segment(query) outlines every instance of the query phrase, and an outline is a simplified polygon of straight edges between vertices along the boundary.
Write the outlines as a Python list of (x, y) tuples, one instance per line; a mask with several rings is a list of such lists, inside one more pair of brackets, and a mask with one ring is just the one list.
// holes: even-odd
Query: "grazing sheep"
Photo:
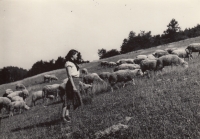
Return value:
[[(6, 97), (0, 97), (0, 115), (1, 113), (1, 109), (4, 108), (8, 111), (10, 110), (11, 102), (11, 100)], [(0, 119), (1, 121), (1, 116)]]
[(108, 62), (108, 66), (111, 67), (113, 67), (117, 65), (115, 62)]
[[(32, 104), (35, 106), (36, 101), (40, 99), (43, 99), (43, 103), (44, 101), (43, 91), (41, 90), (39, 91), (33, 92), (32, 95)], [(52, 95), (48, 95), (47, 98), (54, 99), (54, 96)]]
[(170, 54), (175, 50), (178, 48), (166, 48), (165, 51), (166, 51)]
[(134, 64), (134, 59), (121, 59), (116, 62), (117, 65), (126, 64)]
[(190, 57), (192, 58), (192, 55), (189, 53), (184, 50), (186, 49), (175, 49), (177, 50), (173, 50), (171, 53), (172, 55), (176, 55), (181, 58), (185, 58), (183, 59), (188, 58), (189, 61)]
[(142, 58), (146, 59), (147, 57), (147, 55), (139, 55), (135, 57), (138, 58)]
[(166, 66), (176, 66), (180, 65), (185, 68), (189, 67), (188, 66), (188, 63), (182, 59), (180, 58), (176, 55), (166, 55), (164, 56), (163, 56), (159, 58), (158, 59), (156, 65), (156, 70), (161, 70)]
[(101, 66), (107, 66), (108, 65), (108, 61), (101, 61)]
[(193, 43), (188, 46), (186, 46), (188, 47), (184, 50), (191, 55), (188, 56), (194, 57), (192, 55), (192, 52), (199, 52), (198, 55), (199, 57), (200, 53), (200, 43)]
[[(141, 70), (143, 73), (143, 75), (145, 71), (151, 71), (154, 70), (155, 71), (156, 70), (156, 66), (157, 60), (149, 59), (151, 60), (147, 59), (149, 60), (145, 60), (141, 61), (140, 65), (141, 69)], [(148, 76), (149, 77), (150, 77), (148, 72), (147, 72)]]
[(83, 75), (87, 75), (88, 74), (88, 70), (85, 68), (84, 67), (81, 71), (82, 76)]
[(136, 69), (134, 70), (120, 70), (112, 73), (109, 78), (109, 84), (110, 82), (112, 93), (113, 91), (113, 86), (117, 86), (115, 87), (119, 88), (116, 84), (116, 83), (121, 82), (125, 83), (124, 84), (123, 87), (124, 87), (126, 82), (130, 81), (134, 82), (132, 83), (135, 84), (134, 81), (134, 77), (141, 75), (139, 76), (142, 76), (143, 75), (140, 69)]
[(138, 58), (134, 59), (134, 61), (135, 64), (140, 64), (141, 61), (147, 59), (145, 58)]
[(88, 89), (91, 89), (92, 92), (92, 84), (90, 85), (91, 84), (86, 84), (80, 81), (79, 82), (79, 86), (80, 92), (85, 93), (83, 94), (87, 94), (88, 93)]
[(19, 96), (23, 98), (24, 101), (29, 95), (29, 94), (28, 90), (24, 89), (25, 90), (17, 91), (13, 92), (7, 96), (10, 100), (12, 97)]
[(11, 102), (18, 101), (24, 101), (22, 97), (18, 96), (15, 96), (11, 98)]
[(4, 95), (3, 93), (3, 97), (6, 97), (13, 92), (12, 89), (6, 89)]
[(163, 50), (158, 50), (160, 51), (156, 51), (153, 55), (154, 56), (157, 58), (161, 57), (162, 56), (170, 54), (168, 52)]
[(16, 89), (17, 91), (26, 89), (26, 87), (22, 84), (20, 83), (16, 85)]
[(44, 75), (44, 81), (45, 83), (47, 79), (48, 82), (52, 82), (52, 80), (58, 80), (58, 78), (54, 75)]
[(87, 84), (95, 83), (99, 83), (100, 81), (100, 83), (104, 82), (99, 76), (97, 73), (91, 73), (89, 74), (84, 76), (83, 78), (83, 82)]
[(13, 101), (15, 102), (11, 102), (10, 111), (10, 116), (13, 116), (14, 110), (15, 109), (19, 110), (21, 114), (22, 109), (29, 110), (30, 109), (29, 105), (28, 107), (24, 101)]
[(108, 81), (109, 77), (111, 74), (110, 72), (103, 72), (99, 74), (99, 77), (105, 81)]
[(114, 72), (119, 70), (123, 70), (127, 69), (132, 70), (136, 69), (140, 69), (140, 66), (137, 64), (122, 64), (118, 66), (114, 69)]
[(52, 85), (47, 85), (43, 87), (42, 92), (43, 90), (43, 95), (44, 99), (48, 98), (49, 95), (53, 95), (58, 101), (59, 88), (60, 84), (54, 84)]
[(148, 54), (147, 57), (147, 59), (151, 60), (156, 59), (158, 59), (152, 54)]

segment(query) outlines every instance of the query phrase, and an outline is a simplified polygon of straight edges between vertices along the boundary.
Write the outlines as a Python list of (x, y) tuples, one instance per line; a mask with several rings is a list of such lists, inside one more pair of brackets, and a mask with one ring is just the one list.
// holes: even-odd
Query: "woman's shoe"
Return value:
[(65, 122), (70, 122), (70, 119), (64, 117), (61, 119)]
[(65, 116), (65, 118), (67, 122), (71, 122), (71, 118), (69, 116)]

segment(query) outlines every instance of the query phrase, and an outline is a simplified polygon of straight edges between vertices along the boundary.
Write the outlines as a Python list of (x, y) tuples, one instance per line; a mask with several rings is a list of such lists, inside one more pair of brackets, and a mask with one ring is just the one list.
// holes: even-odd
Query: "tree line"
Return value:
[[(11, 66), (5, 67), (4, 66), (1, 70), (0, 68), (0, 84), (3, 84), (12, 82), (24, 79), (25, 78), (29, 77), (42, 73), (50, 71), (64, 68), (64, 65), (66, 61), (64, 57), (59, 56), (57, 59), (57, 60), (44, 61), (42, 60), (38, 61), (31, 66), (33, 67), (29, 70), (28, 70), (21, 68)], [(85, 63), (89, 63), (89, 61), (84, 61), (82, 58), (81, 53), (79, 53), (78, 56), (78, 61), (76, 61), (80, 64)]]
[(186, 39), (195, 37), (200, 36), (200, 26), (198, 23), (196, 27), (190, 28), (186, 28), (185, 30), (181, 30), (181, 29), (178, 23), (175, 19), (172, 19), (168, 25), (167, 24), (167, 29), (160, 35), (156, 35), (152, 36), (151, 33), (151, 31), (145, 32), (146, 31), (141, 31), (137, 36), (135, 32), (131, 31), (130, 32), (127, 38), (124, 39), (120, 48), (120, 52), (116, 49), (107, 50), (103, 48), (98, 50), (99, 59), (102, 59), (117, 55), (122, 54), (128, 53), (129, 52), (138, 50), (142, 49), (146, 49), (151, 47), (155, 47), (161, 45), (178, 41)]

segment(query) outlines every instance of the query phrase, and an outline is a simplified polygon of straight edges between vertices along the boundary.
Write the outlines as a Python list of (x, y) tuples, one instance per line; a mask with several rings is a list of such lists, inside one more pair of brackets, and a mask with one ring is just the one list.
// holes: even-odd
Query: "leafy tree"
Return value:
[(106, 49), (105, 49), (101, 48), (103, 49), (98, 49), (99, 60), (100, 59), (102, 59), (106, 53)]
[(166, 36), (166, 37), (170, 39), (170, 42), (172, 42), (176, 40), (175, 36), (176, 38), (175, 34), (176, 36), (176, 33), (180, 31), (181, 29), (179, 26), (178, 22), (174, 19), (173, 18), (167, 26), (168, 27), (166, 31), (164, 31), (164, 33)]

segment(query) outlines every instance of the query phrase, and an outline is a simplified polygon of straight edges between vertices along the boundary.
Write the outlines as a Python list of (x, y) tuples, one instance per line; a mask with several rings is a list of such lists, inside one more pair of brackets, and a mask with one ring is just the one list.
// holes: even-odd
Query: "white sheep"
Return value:
[(146, 59), (148, 58), (141, 58), (143, 57), (134, 59), (134, 63), (136, 64), (140, 64), (141, 61)]
[(170, 54), (166, 51), (164, 50), (156, 50), (158, 51), (154, 51), (156, 52), (152, 54), (157, 58), (161, 57), (162, 56)]
[(111, 67), (113, 67), (117, 65), (117, 63), (113, 62), (108, 62), (108, 66)]
[(116, 84), (116, 83), (121, 82), (125, 83), (124, 84), (123, 87), (124, 87), (126, 82), (130, 81), (134, 82), (132, 83), (135, 84), (134, 79), (134, 77), (138, 76), (142, 76), (143, 75), (141, 70), (140, 69), (136, 69), (134, 70), (120, 70), (112, 73), (109, 78), (109, 84), (110, 82), (112, 93), (113, 91), (113, 86), (117, 86), (115, 87), (119, 88)]
[[(11, 101), (9, 98), (5, 97), (0, 97), (0, 115), (1, 113), (2, 108), (4, 108), (9, 112), (10, 111)], [(0, 119), (1, 121), (1, 116)]]
[(177, 50), (173, 50), (171, 53), (171, 54), (176, 55), (181, 58), (185, 58), (183, 59), (188, 58), (189, 61), (190, 57), (192, 58), (192, 55), (189, 53), (184, 50), (186, 49), (175, 49)]
[(152, 54), (148, 54), (147, 57), (147, 59), (151, 60), (156, 59), (158, 59)]
[(140, 65), (136, 64), (122, 64), (118, 66), (114, 69), (114, 72), (119, 70), (123, 70), (127, 69), (132, 70), (136, 69), (140, 69)]
[(108, 61), (101, 61), (101, 66), (107, 66), (108, 65)]
[(6, 97), (13, 92), (12, 89), (6, 89), (4, 95), (3, 93), (3, 97)]
[(19, 110), (19, 113), (23, 112), (22, 111), (22, 109), (29, 110), (30, 109), (29, 105), (28, 107), (24, 101), (13, 101), (15, 102), (11, 102), (10, 111), (10, 116), (14, 116), (13, 115), (15, 109)]
[(44, 75), (44, 81), (45, 83), (47, 79), (48, 82), (52, 82), (52, 80), (58, 80), (58, 78), (54, 75)]
[(117, 65), (126, 64), (134, 64), (134, 59), (128, 58), (130, 59), (119, 59), (116, 63)]
[(141, 70), (143, 73), (144, 75), (144, 72), (148, 71), (147, 72), (148, 77), (150, 77), (149, 74), (148, 70), (149, 71), (153, 71), (151, 70), (155, 71), (156, 69), (157, 60), (155, 59), (149, 59), (141, 61), (140, 65), (141, 69)]
[(8, 95), (7, 97), (10, 99), (13, 97), (18, 96), (22, 97), (24, 101), (25, 99), (26, 101), (26, 99), (29, 95), (29, 94), (28, 90), (24, 89), (25, 90), (17, 91), (13, 92)]
[(104, 80), (104, 81), (108, 81), (109, 77), (111, 74), (110, 72), (103, 72), (98, 74), (100, 78)]
[(188, 46), (187, 47), (185, 50), (187, 50), (185, 51), (191, 55), (188, 55), (192, 57), (192, 52), (199, 52), (198, 55), (199, 57), (200, 53), (200, 43), (193, 43)]
[(80, 81), (79, 82), (79, 86), (80, 92), (85, 93), (83, 94), (88, 94), (88, 90), (91, 89), (92, 92), (92, 84), (86, 84)]
[(11, 102), (18, 101), (24, 101), (22, 97), (18, 96), (15, 96), (11, 98)]
[(139, 55), (135, 57), (137, 58), (141, 58), (146, 59), (147, 57), (147, 55)]
[(182, 59), (180, 58), (176, 55), (166, 55), (164, 56), (163, 56), (159, 58), (158, 59), (156, 65), (156, 70), (161, 70), (166, 66), (176, 66), (180, 65), (185, 68), (189, 67), (188, 66), (188, 63)]
[(86, 75), (83, 77), (83, 82), (87, 84), (96, 83), (103, 83), (104, 82), (99, 76), (97, 73), (90, 73)]
[(26, 88), (23, 84), (19, 83), (16, 85), (16, 89), (17, 91), (26, 89)]
[(49, 95), (53, 95), (55, 98), (56, 99), (58, 100), (59, 90), (59, 88), (60, 84), (54, 84), (52, 85), (45, 85), (42, 90), (43, 91), (43, 95), (44, 99), (47, 99)]
[[(36, 101), (40, 99), (43, 99), (43, 103), (44, 101), (43, 91), (41, 90), (39, 91), (33, 92), (32, 95), (32, 104), (35, 106)], [(54, 99), (54, 96), (52, 95), (48, 95), (47, 98)]]

